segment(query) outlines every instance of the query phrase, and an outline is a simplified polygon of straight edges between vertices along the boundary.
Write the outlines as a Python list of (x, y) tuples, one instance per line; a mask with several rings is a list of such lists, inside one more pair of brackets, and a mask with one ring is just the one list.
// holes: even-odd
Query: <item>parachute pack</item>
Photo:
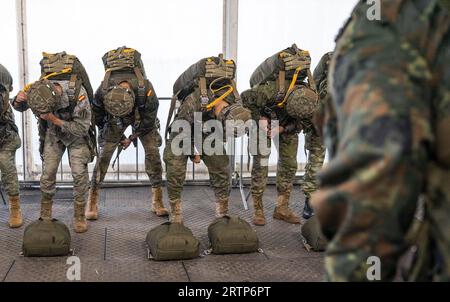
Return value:
[(123, 46), (116, 49), (108, 51), (102, 58), (103, 63), (105, 70), (105, 75), (101, 86), (103, 93), (105, 96), (112, 90), (117, 89), (117, 86), (122, 82), (129, 82), (133, 91), (132, 98), (123, 93), (123, 97), (117, 98), (118, 103), (112, 102), (107, 106), (112, 109), (110, 113), (115, 116), (121, 116), (130, 113), (135, 104), (134, 97), (138, 106), (144, 106), (146, 96), (151, 93), (141, 56), (141, 54), (135, 49)]
[(41, 70), (41, 79), (61, 80), (65, 80), (69, 81), (69, 88), (68, 93), (69, 99), (75, 99), (80, 90), (81, 84), (85, 88), (89, 98), (91, 101), (93, 98), (93, 90), (89, 78), (85, 69), (81, 62), (76, 56), (68, 54), (65, 52), (56, 53), (54, 54), (43, 52), (43, 57), (40, 62)]
[[(253, 73), (250, 79), (250, 85), (253, 89), (263, 85), (271, 85), (275, 83), (277, 91), (275, 98), (274, 96), (275, 103), (272, 108), (268, 108), (269, 112), (277, 108), (284, 108), (287, 102), (292, 99), (300, 100), (300, 102), (295, 102), (301, 105), (299, 108), (290, 108), (290, 111), (296, 111), (305, 109), (305, 114), (299, 114), (299, 112), (295, 112), (295, 116), (300, 117), (309, 117), (314, 110), (318, 105), (318, 101), (316, 85), (310, 69), (311, 59), (309, 52), (298, 48), (294, 43), (292, 46), (269, 57), (259, 65)], [(308, 80), (307, 86), (304, 82), (306, 77)]]
[(241, 99), (237, 91), (235, 82), (236, 68), (236, 63), (232, 60), (227, 60), (223, 58), (223, 53), (216, 56), (204, 58), (192, 65), (179, 76), (173, 87), (173, 96), (166, 125), (166, 138), (167, 136), (169, 127), (175, 108), (176, 100), (183, 100), (198, 88), (200, 91), (200, 99), (203, 112), (210, 111), (218, 103), (231, 95), (236, 100)]

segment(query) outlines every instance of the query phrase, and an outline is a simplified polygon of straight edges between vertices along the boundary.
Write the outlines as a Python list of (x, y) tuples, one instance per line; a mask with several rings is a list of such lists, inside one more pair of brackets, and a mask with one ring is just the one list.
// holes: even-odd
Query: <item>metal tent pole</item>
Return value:
[[(26, 6), (26, 0), (16, 0), (16, 22), (17, 32), (18, 52), (19, 74), (19, 79), (20, 87), (24, 87), (29, 83), (28, 74), (28, 52)], [(34, 166), (33, 161), (32, 138), (31, 111), (26, 111), (22, 113), (22, 129), (23, 151), (23, 175), (24, 181), (29, 180), (33, 180), (33, 174)]]

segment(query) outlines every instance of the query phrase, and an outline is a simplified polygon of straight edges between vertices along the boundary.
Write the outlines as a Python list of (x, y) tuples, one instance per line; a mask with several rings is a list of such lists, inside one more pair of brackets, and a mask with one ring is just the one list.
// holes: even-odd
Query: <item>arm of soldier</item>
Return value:
[[(321, 189), (312, 197), (312, 203), (322, 227), (323, 233), (330, 239), (337, 235), (342, 243), (361, 239), (358, 244), (359, 248), (367, 247), (369, 253), (374, 253), (374, 242), (384, 244), (385, 250), (394, 252), (399, 249), (403, 241), (403, 232), (407, 229), (412, 215), (399, 219), (405, 213), (414, 212), (417, 197), (422, 187), (426, 151), (422, 148), (430, 141), (429, 110), (426, 100), (427, 92), (417, 82), (425, 83), (429, 74), (425, 64), (417, 70), (410, 67), (411, 62), (424, 62), (424, 58), (401, 47), (401, 43), (390, 28), (381, 26), (378, 22), (368, 22), (362, 15), (351, 29), (338, 43), (335, 61), (332, 63), (335, 69), (331, 76), (333, 80), (332, 97), (335, 107), (339, 124), (337, 154), (318, 176)], [(365, 234), (371, 234), (372, 245), (362, 239)], [(397, 233), (384, 233), (395, 229)], [(340, 229), (345, 222), (345, 230)]]
[(77, 104), (74, 109), (72, 121), (61, 121), (59, 126), (60, 126), (63, 132), (71, 134), (78, 137), (83, 137), (87, 135), (91, 124), (91, 113), (92, 115), (91, 109), (87, 95), (88, 94), (82, 94)]
[(27, 101), (27, 96), (25, 92), (21, 91), (17, 94), (17, 96), (12, 99), (11, 104), (14, 109), (20, 112), (23, 112), (30, 108), (29, 107)]
[(140, 112), (141, 118), (140, 123), (134, 134), (129, 138), (132, 140), (140, 136), (142, 136), (148, 133), (156, 127), (156, 122), (157, 114), (159, 106), (159, 101), (151, 83), (149, 81), (149, 89), (147, 93), (146, 100), (143, 108), (139, 109), (139, 114)]
[(94, 121), (96, 126), (100, 129), (104, 127), (106, 112), (103, 105), (103, 93), (101, 88), (102, 83), (99, 88), (97, 90), (94, 96), (94, 101), (93, 99), (91, 110), (92, 108), (92, 113), (94, 116)]

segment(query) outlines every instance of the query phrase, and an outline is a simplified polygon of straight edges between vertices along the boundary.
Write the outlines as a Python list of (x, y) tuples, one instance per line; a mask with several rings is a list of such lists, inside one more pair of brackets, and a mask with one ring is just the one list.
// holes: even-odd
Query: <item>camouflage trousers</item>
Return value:
[[(403, 6), (390, 5), (401, 1), (383, 1), (383, 11), (391, 22), (385, 23), (368, 21), (366, 15), (368, 5), (361, 0), (354, 13), (353, 18), (339, 39), (330, 72), (333, 82), (332, 97), (338, 123), (337, 136), (331, 139), (337, 142), (337, 151), (325, 169), (319, 173), (321, 188), (311, 199), (324, 234), (330, 239), (325, 260), (327, 279), (333, 281), (368, 281), (369, 271), (376, 263), (369, 259), (378, 259), (381, 280), (393, 280), (400, 258), (410, 246), (409, 236), (420, 196), (426, 196), (424, 223), (429, 225), (428, 239), (433, 243), (424, 250), (418, 250), (432, 256), (432, 264), (427, 268), (436, 280), (450, 280), (450, 147), (448, 136), (450, 129), (450, 41), (449, 28), (445, 32), (440, 17), (449, 24), (449, 17), (435, 16), (438, 12), (435, 0), (420, 2), (427, 7), (417, 10), (418, 1), (403, 1)], [(434, 6), (433, 14), (421, 14)], [(440, 264), (440, 270), (432, 270), (435, 264)], [(414, 23), (414, 27), (403, 26)]]
[[(292, 133), (290, 134), (282, 134), (279, 136), (278, 153), (279, 153), (277, 167), (277, 191), (280, 193), (291, 193), (295, 176), (297, 169), (298, 133)], [(306, 197), (310, 197), (311, 193), (317, 190), (316, 174), (322, 167), (325, 155), (325, 149), (322, 144), (321, 139), (317, 136), (313, 130), (307, 130), (305, 134), (305, 147), (309, 152), (304, 175), (301, 186), (302, 191)], [(266, 188), (268, 175), (268, 163), (269, 155), (254, 155), (253, 160), (251, 190), (252, 194), (256, 196), (262, 196)]]
[[(171, 139), (168, 139), (164, 152), (164, 160), (166, 167), (167, 186), (169, 199), (172, 200), (181, 199), (181, 195), (186, 175), (186, 166), (189, 155), (175, 155), (171, 146)], [(208, 169), (211, 185), (217, 199), (225, 199), (229, 198), (230, 192), (230, 182), (229, 159), (225, 152), (224, 147), (222, 155), (208, 155), (204, 154), (200, 156)], [(197, 150), (202, 150), (201, 146), (197, 146)]]
[(0, 168), (2, 184), (4, 188), (9, 196), (19, 196), (19, 185), (15, 157), (16, 151), (21, 145), (21, 141), (19, 135), (15, 133), (9, 136), (0, 148)]
[(325, 156), (325, 148), (322, 142), (322, 138), (317, 135), (314, 129), (308, 129), (305, 133), (305, 148), (308, 152), (308, 156), (307, 161), (305, 168), (305, 172), (301, 184), (301, 188), (306, 198), (310, 197), (312, 193), (316, 191), (318, 187), (317, 174), (322, 168)]
[(43, 154), (43, 168), (42, 175), (40, 179), (40, 185), (41, 193), (48, 198), (52, 198), (56, 192), (56, 176), (63, 154), (67, 148), (68, 154), (69, 162), (73, 179), (73, 194), (75, 203), (80, 204), (85, 204), (85, 195), (88, 190), (89, 180), (88, 167), (91, 157), (91, 152), (85, 138), (78, 138), (68, 146), (66, 146), (47, 132), (44, 145)]
[[(162, 187), (162, 166), (159, 148), (162, 143), (162, 139), (157, 129), (156, 128), (139, 138), (143, 146), (145, 154), (145, 168), (151, 184), (153, 188)], [(107, 133), (106, 137), (102, 137), (102, 142), (99, 148), (99, 153), (92, 177), (91, 183), (93, 187), (100, 186), (104, 179), (108, 169), (112, 156), (117, 148), (123, 136), (125, 129), (121, 130), (119, 129), (111, 128)]]

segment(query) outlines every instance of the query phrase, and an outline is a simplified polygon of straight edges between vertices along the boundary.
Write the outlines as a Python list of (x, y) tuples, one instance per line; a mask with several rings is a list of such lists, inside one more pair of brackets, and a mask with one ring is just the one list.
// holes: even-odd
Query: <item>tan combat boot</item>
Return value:
[(289, 199), (289, 194), (287, 193), (282, 194), (280, 193), (277, 200), (277, 203), (273, 216), (274, 219), (282, 220), (292, 224), (300, 224), (300, 218), (294, 214), (292, 210), (288, 207)]
[(86, 207), (84, 202), (76, 202), (75, 200), (74, 205), (74, 220), (73, 218), (74, 231), (77, 233), (82, 233), (86, 232), (88, 228), (85, 213), (85, 207)]
[(22, 226), (23, 222), (22, 215), (20, 207), (20, 200), (19, 196), (9, 196), (9, 214), (10, 212), (9, 219), (9, 227), (12, 228), (17, 228), (21, 226)]
[(226, 199), (220, 199), (217, 201), (216, 202), (216, 209), (215, 214), (216, 218), (220, 218), (226, 216), (228, 213), (228, 198), (224, 198)]
[(48, 194), (44, 193), (43, 192), (41, 199), (41, 206), (40, 217), (44, 219), (52, 219), (52, 205), (53, 203), (52, 196)]
[(89, 194), (88, 201), (86, 209), (85, 216), (88, 220), (97, 220), (98, 218), (98, 209), (99, 197), (100, 189), (97, 187), (91, 187)]
[(151, 211), (160, 217), (167, 216), (169, 215), (169, 211), (164, 207), (163, 202), (163, 195), (161, 186), (156, 188), (152, 188), (152, 206)]
[(181, 200), (179, 199), (175, 199), (177, 200), (170, 200), (171, 214), (171, 220), (169, 220), (173, 223), (178, 223), (183, 224), (182, 209), (181, 204)]
[(254, 209), (253, 220), (253, 224), (257, 226), (264, 226), (266, 222), (265, 219), (264, 213), (263, 206), (262, 196), (258, 196), (254, 195), (252, 196), (253, 200)]

